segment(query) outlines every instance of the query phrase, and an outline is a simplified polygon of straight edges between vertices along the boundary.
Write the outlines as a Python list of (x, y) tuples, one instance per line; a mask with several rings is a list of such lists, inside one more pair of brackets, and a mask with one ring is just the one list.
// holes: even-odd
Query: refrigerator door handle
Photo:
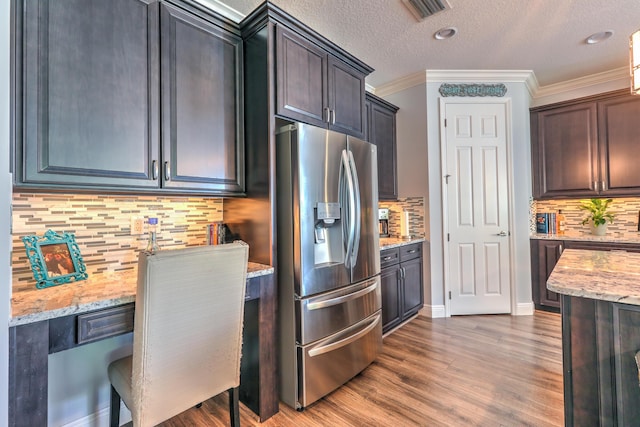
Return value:
[(355, 266), (357, 260), (360, 241), (361, 227), (361, 203), (360, 188), (356, 164), (351, 150), (348, 151), (350, 165), (350, 169), (352, 173), (354, 183), (355, 215), (353, 241), (354, 239), (351, 257), (351, 265)]
[(342, 150), (342, 157), (340, 194), (341, 203), (343, 207), (343, 212), (346, 210), (343, 221), (343, 239), (345, 234), (347, 239), (345, 258), (344, 264), (348, 268), (352, 267), (352, 256), (354, 241), (356, 217), (355, 204), (355, 197), (353, 175), (351, 171), (350, 162), (347, 150)]
[(337, 297), (329, 299), (312, 302), (307, 304), (307, 310), (314, 310), (342, 304), (345, 302), (357, 299), (371, 292), (375, 291), (378, 285), (377, 280), (374, 280), (372, 284), (362, 289), (350, 294)]
[(339, 340), (332, 342), (328, 340), (322, 342), (316, 347), (308, 351), (308, 356), (313, 357), (318, 356), (335, 350), (339, 348), (343, 347), (357, 340), (368, 333), (377, 326), (381, 319), (381, 315), (379, 313), (371, 322), (368, 326), (363, 329), (355, 334)]

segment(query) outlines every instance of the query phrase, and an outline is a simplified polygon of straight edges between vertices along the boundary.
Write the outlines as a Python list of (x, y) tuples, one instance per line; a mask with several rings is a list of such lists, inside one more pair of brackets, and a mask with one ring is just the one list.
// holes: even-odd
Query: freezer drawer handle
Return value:
[(313, 302), (307, 304), (307, 310), (313, 310), (320, 309), (336, 305), (359, 298), (364, 295), (374, 291), (378, 285), (378, 281), (376, 279), (373, 284), (367, 287), (353, 293), (330, 299)]
[(359, 339), (368, 333), (377, 326), (381, 318), (380, 313), (368, 326), (359, 332), (355, 334), (335, 342), (311, 349), (308, 353), (309, 356), (312, 357), (318, 356), (335, 350), (339, 348), (343, 347)]

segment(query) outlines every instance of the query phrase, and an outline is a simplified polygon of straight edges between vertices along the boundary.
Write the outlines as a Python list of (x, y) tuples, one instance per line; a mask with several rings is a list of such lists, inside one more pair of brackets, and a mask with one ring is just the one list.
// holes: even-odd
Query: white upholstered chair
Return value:
[(141, 253), (138, 264), (138, 283), (135, 307), (135, 317), (132, 356), (117, 360), (109, 365), (108, 374), (111, 384), (111, 426), (119, 424), (120, 398), (131, 411), (134, 427), (156, 425), (228, 389), (231, 425), (239, 426), (238, 394), (248, 247), (243, 241), (232, 244), (160, 251), (153, 255)]

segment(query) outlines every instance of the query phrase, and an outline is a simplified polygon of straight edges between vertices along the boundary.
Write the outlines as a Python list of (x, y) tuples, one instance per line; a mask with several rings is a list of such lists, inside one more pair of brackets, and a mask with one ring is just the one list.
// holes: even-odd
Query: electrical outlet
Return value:
[(132, 216), (130, 220), (130, 235), (139, 235), (144, 234), (144, 218), (142, 217), (136, 216)]

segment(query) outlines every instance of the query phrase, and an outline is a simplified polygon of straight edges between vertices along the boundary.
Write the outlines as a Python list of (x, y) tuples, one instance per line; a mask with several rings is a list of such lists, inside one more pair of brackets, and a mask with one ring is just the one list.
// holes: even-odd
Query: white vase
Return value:
[(604, 236), (606, 233), (607, 227), (607, 223), (596, 226), (595, 227), (592, 223), (591, 226), (591, 231), (593, 235), (602, 236)]

